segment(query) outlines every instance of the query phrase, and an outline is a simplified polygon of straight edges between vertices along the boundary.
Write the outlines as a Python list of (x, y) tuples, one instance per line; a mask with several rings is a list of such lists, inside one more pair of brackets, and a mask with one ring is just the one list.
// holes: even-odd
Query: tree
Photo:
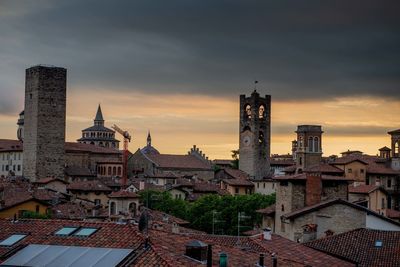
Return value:
[(233, 150), (231, 151), (232, 155), (231, 155), (233, 160), (232, 162), (232, 166), (234, 169), (238, 169), (239, 167), (239, 149), (235, 149), (237, 150)]

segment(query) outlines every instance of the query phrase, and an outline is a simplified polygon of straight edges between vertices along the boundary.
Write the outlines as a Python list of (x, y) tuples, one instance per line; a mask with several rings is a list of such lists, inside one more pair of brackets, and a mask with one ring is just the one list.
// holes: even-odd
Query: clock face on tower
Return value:
[(243, 145), (247, 147), (250, 146), (251, 140), (250, 136), (244, 136), (243, 141)]

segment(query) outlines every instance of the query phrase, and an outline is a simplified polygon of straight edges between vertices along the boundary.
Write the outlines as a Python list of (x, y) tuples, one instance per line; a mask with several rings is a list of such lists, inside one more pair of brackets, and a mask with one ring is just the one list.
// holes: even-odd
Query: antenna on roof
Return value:
[(257, 89), (257, 85), (259, 81), (257, 80), (255, 80), (254, 83), (254, 91), (258, 90)]

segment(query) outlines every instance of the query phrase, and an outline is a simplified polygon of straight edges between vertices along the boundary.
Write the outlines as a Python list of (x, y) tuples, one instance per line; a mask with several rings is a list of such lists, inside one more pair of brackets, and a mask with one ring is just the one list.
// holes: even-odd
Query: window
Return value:
[(259, 182), (257, 182), (257, 188), (259, 188)]
[(284, 206), (282, 203), (281, 207), (281, 211), (285, 211)]
[(360, 169), (360, 174), (364, 174), (364, 169)]
[(264, 105), (260, 105), (259, 110), (259, 118), (261, 119), (265, 117), (265, 109)]
[(387, 186), (389, 189), (392, 185), (392, 181), (391, 178), (388, 178), (387, 182)]
[(352, 169), (350, 167), (348, 170), (348, 173), (352, 173)]
[(36, 205), (35, 209), (36, 213), (39, 213), (40, 209), (40, 206), (38, 205)]
[(239, 194), (239, 188), (237, 186), (235, 189), (235, 194)]
[(94, 201), (96, 206), (100, 205), (101, 204), (101, 200), (99, 199), (95, 199)]
[(63, 236), (67, 236), (69, 235), (78, 229), (78, 227), (64, 227), (62, 228), (53, 234), (56, 235)]
[(383, 197), (381, 200), (381, 209), (385, 209), (385, 200)]
[(27, 236), (24, 234), (15, 234), (10, 236), (4, 240), (0, 242), (0, 246), (11, 246), (18, 242)]
[(314, 151), (313, 138), (314, 137), (309, 137), (308, 140), (308, 150), (309, 152), (313, 152)]
[(314, 137), (314, 152), (319, 152), (320, 148), (319, 147), (319, 138), (318, 137)]
[(115, 215), (116, 213), (116, 203), (115, 202), (111, 202), (110, 205), (110, 215)]
[(250, 120), (251, 116), (251, 107), (248, 103), (245, 107), (245, 117), (249, 118)]
[(99, 229), (95, 228), (89, 228), (83, 227), (78, 230), (78, 231), (73, 234), (75, 236), (87, 237), (91, 235), (97, 231)]
[(259, 134), (259, 144), (263, 144), (264, 142), (264, 135), (262, 131), (260, 131)]
[(264, 190), (266, 185), (264, 181), (263, 186)]

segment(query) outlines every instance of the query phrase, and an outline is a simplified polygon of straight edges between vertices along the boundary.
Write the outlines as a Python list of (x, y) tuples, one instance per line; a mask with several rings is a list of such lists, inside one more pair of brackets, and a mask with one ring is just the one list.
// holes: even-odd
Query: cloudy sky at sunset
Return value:
[(133, 133), (132, 151), (144, 145), (148, 129), (152, 132), (154, 146), (163, 153), (186, 153), (194, 143), (212, 158), (230, 158), (230, 150), (238, 147), (239, 94), (251, 94), (254, 87), (254, 80), (258, 80), (258, 92), (272, 95), (272, 153), (288, 153), (297, 124), (321, 124), (324, 130), (323, 149), (325, 155), (336, 154), (348, 149), (357, 149), (375, 155), (378, 148), (390, 144), (387, 130), (400, 129), (400, 1), (285, 1), (255, 1), (182, 0), (134, 1), (70, 0), (60, 1), (40, 0), (30, 1), (0, 0), (0, 138), (15, 138), (17, 114), (23, 109), (25, 69), (33, 65), (49, 64), (68, 68), (67, 140), (72, 141), (80, 137), (80, 130), (91, 125), (98, 105), (101, 103), (107, 127), (115, 123)]

